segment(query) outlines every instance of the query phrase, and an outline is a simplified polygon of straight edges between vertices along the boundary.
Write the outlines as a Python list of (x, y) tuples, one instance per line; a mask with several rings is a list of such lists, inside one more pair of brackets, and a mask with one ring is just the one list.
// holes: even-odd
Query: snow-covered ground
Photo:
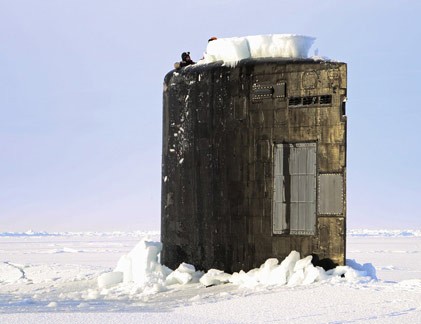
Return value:
[(98, 287), (98, 277), (115, 269), (119, 259), (130, 251), (143, 238), (153, 241), (159, 241), (159, 232), (67, 233), (0, 233), (0, 323), (204, 323), (261, 323), (265, 322), (294, 323), (421, 323), (421, 231), (350, 230), (347, 240), (347, 257), (361, 264), (370, 262), (376, 269), (378, 281), (363, 276), (352, 280), (339, 277), (306, 285), (286, 286), (261, 284), (250, 287), (240, 286), (230, 283), (206, 288), (199, 283), (169, 286), (157, 293), (152, 290), (145, 292), (135, 285), (122, 284), (106, 289)]

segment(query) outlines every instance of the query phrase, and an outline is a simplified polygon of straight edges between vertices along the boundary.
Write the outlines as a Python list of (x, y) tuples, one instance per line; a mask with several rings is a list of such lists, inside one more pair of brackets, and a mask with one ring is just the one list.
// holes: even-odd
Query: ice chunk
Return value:
[(178, 268), (167, 276), (165, 282), (166, 285), (181, 284), (183, 285), (192, 282), (198, 282), (200, 277), (204, 274), (200, 271), (196, 271), (195, 267), (192, 265), (184, 262), (180, 264)]
[(336, 268), (326, 271), (326, 274), (330, 276), (341, 276), (345, 275), (345, 273), (351, 268), (347, 266), (337, 266)]
[(286, 271), (286, 277), (287, 281), (291, 275), (292, 277), (293, 272), (296, 262), (300, 260), (300, 253), (296, 251), (291, 251), (289, 255), (281, 262), (281, 267), (285, 269)]
[(137, 283), (143, 283), (145, 279), (146, 275), (152, 272), (157, 268), (158, 264), (158, 255), (162, 249), (162, 243), (158, 242), (141, 241), (133, 250), (129, 252), (128, 256), (131, 260), (132, 272), (132, 280)]
[(165, 285), (181, 284), (183, 285), (186, 284), (192, 280), (192, 275), (188, 273), (184, 273), (179, 271), (173, 271), (172, 273), (168, 275), (165, 281)]
[(271, 271), (270, 275), (266, 283), (270, 285), (285, 285), (287, 281), (287, 269), (284, 267), (280, 265), (279, 265)]
[(294, 271), (295, 271), (306, 268), (310, 263), (311, 265), (312, 256), (310, 255), (302, 259), (297, 261), (294, 267)]
[(304, 271), (304, 279), (302, 283), (303, 285), (307, 285), (317, 281), (320, 275), (321, 269), (324, 273), (324, 270), (321, 268), (319, 269), (315, 267), (314, 267), (311, 263), (307, 265)]
[(177, 270), (181, 272), (186, 273), (192, 274), (196, 272), (196, 270), (194, 266), (190, 264), (186, 263), (182, 262), (184, 263), (181, 263), (177, 269)]
[(132, 271), (131, 258), (126, 255), (122, 255), (124, 256), (121, 256), (114, 271), (123, 273), (123, 282), (126, 283), (131, 282), (132, 280)]
[[(241, 285), (247, 282), (251, 279), (252, 279), (252, 276), (250, 276), (245, 272), (242, 270), (239, 272), (234, 272), (229, 280), (232, 283), (236, 285)], [(253, 281), (254, 283), (254, 280)]]
[(276, 283), (277, 280), (272, 275), (273, 270), (278, 267), (279, 261), (275, 258), (271, 258), (266, 260), (266, 261), (260, 268), (256, 275), (256, 279), (261, 283), (265, 284), (269, 284)]
[(208, 286), (217, 285), (222, 283), (226, 283), (230, 280), (231, 276), (231, 275), (226, 273), (221, 270), (215, 269), (210, 269), (209, 271), (200, 278), (200, 283), (204, 285), (204, 286)]
[(302, 284), (305, 278), (304, 274), (304, 270), (302, 269), (298, 269), (300, 270), (295, 271), (291, 276), (288, 281), (288, 286), (294, 286)]
[(370, 263), (366, 263), (362, 265), (356, 262), (355, 260), (351, 259), (347, 259), (346, 262), (346, 264), (352, 268), (361, 272), (365, 272), (365, 275), (370, 277), (375, 280), (377, 280), (376, 271), (375, 267)]
[(162, 248), (162, 244), (159, 242), (153, 242), (142, 240), (126, 255), (121, 257), (115, 269), (116, 272), (123, 272), (123, 281), (126, 283), (132, 282), (142, 284), (147, 282), (149, 275), (153, 275), (153, 274), (164, 277), (166, 269), (163, 268), (158, 262), (158, 255)]
[(98, 287), (101, 288), (106, 288), (114, 286), (122, 282), (123, 282), (123, 272), (117, 271), (118, 272), (114, 272), (104, 273), (99, 276), (97, 280), (98, 282)]
[(312, 256), (310, 255), (296, 262), (294, 268), (293, 273), (288, 281), (288, 286), (303, 285), (307, 285), (312, 283), (317, 280), (320, 276), (321, 270), (313, 266), (311, 262)]

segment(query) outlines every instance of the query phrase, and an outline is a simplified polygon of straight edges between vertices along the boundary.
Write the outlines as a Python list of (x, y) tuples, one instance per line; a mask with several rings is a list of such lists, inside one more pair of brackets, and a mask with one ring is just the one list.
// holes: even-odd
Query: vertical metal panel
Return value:
[(284, 181), (285, 183), (284, 170), (284, 162), (283, 158), (284, 154), (283, 144), (277, 144), (274, 149), (274, 156), (275, 160), (274, 165), (274, 185), (273, 208), (273, 233), (277, 234), (281, 234), (285, 233), (288, 228), (287, 219), (286, 220), (287, 214), (285, 194), (285, 188)]
[(273, 97), (276, 98), (284, 98), (286, 95), (286, 83), (284, 82), (278, 82), (277, 84), (273, 85)]
[(319, 193), (318, 206), (320, 214), (329, 215), (341, 215), (343, 212), (343, 174), (319, 174)]
[(290, 234), (303, 235), (312, 235), (315, 233), (316, 215), (316, 143), (301, 143), (299, 144), (278, 144), (275, 146), (274, 183), (273, 233), (278, 234), (286, 233), (289, 229)]
[(303, 235), (312, 235), (315, 233), (316, 213), (316, 143), (300, 143), (291, 148), (290, 164), (291, 184), (291, 191), (297, 194), (291, 195), (291, 216), (290, 214), (291, 221), (290, 234)]

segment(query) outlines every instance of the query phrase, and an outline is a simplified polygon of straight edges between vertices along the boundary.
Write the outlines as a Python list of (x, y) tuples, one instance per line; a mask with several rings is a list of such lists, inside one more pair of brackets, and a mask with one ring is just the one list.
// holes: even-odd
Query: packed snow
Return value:
[[(376, 231), (376, 236), (359, 236), (350, 231), (347, 241), (347, 265), (327, 271), (312, 265), (310, 256), (302, 256), (293, 250), (285, 260), (269, 259), (260, 267), (247, 272), (228, 274), (218, 269), (212, 269), (204, 273), (187, 263), (181, 263), (177, 269), (169, 269), (159, 263), (159, 253), (162, 247), (158, 232), (104, 233), (57, 233), (53, 235), (44, 232), (40, 235), (0, 235), (0, 323), (60, 322), (65, 323), (137, 323), (181, 322), (186, 323), (245, 323), (268, 322), (309, 323), (369, 321), (376, 323), (405, 322), (416, 323), (421, 316), (421, 261), (419, 257), (421, 250), (421, 236), (406, 234), (412, 231), (384, 231)], [(356, 230), (356, 233), (366, 233), (370, 230)]]
[(199, 64), (210, 63), (218, 61), (222, 61), (227, 65), (233, 65), (237, 62), (244, 59), (252, 58), (256, 59), (261, 58), (307, 58), (309, 50), (314, 42), (315, 38), (307, 36), (290, 34), (275, 34), (271, 35), (261, 35), (227, 38), (221, 38), (208, 43), (203, 59), (198, 62)]

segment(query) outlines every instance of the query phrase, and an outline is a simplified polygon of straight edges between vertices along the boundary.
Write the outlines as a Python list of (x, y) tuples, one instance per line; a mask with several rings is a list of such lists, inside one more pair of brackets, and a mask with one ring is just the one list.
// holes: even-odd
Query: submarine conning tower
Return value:
[(345, 63), (309, 59), (262, 58), (241, 60), (234, 66), (226, 66), (221, 62), (194, 65), (170, 72), (165, 76), (163, 102), (163, 129), (161, 239), (163, 244), (161, 263), (176, 269), (181, 262), (193, 264), (198, 269), (215, 268), (230, 272), (258, 267), (268, 258), (284, 259), (293, 249), (300, 252), (302, 257), (313, 253), (343, 265), (345, 261), (346, 218), (346, 124), (345, 106), (347, 86), (347, 67)]

